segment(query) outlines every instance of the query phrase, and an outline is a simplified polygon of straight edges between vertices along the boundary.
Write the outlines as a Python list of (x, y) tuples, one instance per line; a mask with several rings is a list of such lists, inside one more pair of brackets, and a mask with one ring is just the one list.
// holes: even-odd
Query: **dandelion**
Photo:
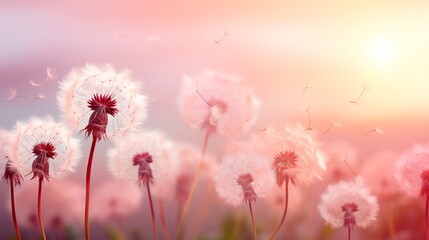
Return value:
[(146, 98), (138, 93), (140, 85), (130, 80), (128, 72), (116, 73), (112, 66), (108, 65), (99, 68), (89, 64), (80, 69), (73, 69), (60, 84), (60, 91), (57, 96), (57, 101), (63, 113), (63, 119), (77, 130), (85, 132), (86, 137), (92, 137), (92, 142), (88, 162), (86, 176), (85, 219), (85, 238), (90, 240), (89, 225), (89, 211), (91, 171), (94, 151), (97, 142), (110, 136), (119, 135), (123, 135), (139, 126), (146, 117)]
[(326, 191), (321, 195), (321, 202), (319, 205), (319, 210), (321, 215), (326, 222), (334, 228), (343, 227), (348, 229), (348, 239), (351, 239), (351, 229), (358, 227), (365, 228), (371, 224), (376, 218), (379, 209), (377, 199), (376, 197), (371, 195), (369, 191), (363, 184), (359, 176), (355, 181), (347, 182), (341, 181), (340, 183), (333, 185), (329, 185)]
[(205, 132), (205, 136), (202, 149), (201, 159), (194, 178), (193, 178), (190, 192), (186, 201), (185, 205), (176, 235), (176, 240), (179, 237), (200, 173), (203, 162), (208, 141), (209, 135), (213, 134), (228, 135), (236, 136), (247, 129), (256, 119), (256, 114), (259, 108), (260, 103), (258, 99), (254, 97), (250, 90), (241, 79), (232, 76), (224, 75), (219, 73), (207, 71), (199, 75), (193, 77), (185, 76), (179, 97), (179, 107), (182, 114), (186, 121), (192, 126), (202, 128)]
[(216, 133), (223, 135), (231, 135), (235, 136), (247, 129), (248, 122), (254, 122), (256, 119), (256, 113), (259, 108), (259, 100), (255, 98), (243, 81), (238, 78), (214, 72), (207, 71), (202, 74), (194, 77), (185, 76), (179, 98), (179, 107), (186, 121), (192, 126), (198, 126), (207, 132)]
[(108, 150), (108, 166), (113, 176), (118, 179), (123, 180), (133, 181), (140, 185), (146, 186), (151, 210), (154, 235), (154, 239), (156, 239), (156, 224), (153, 204), (151, 194), (151, 186), (153, 186), (155, 195), (159, 197), (165, 196), (169, 185), (173, 184), (171, 174), (177, 163), (177, 154), (173, 143), (167, 139), (162, 133), (156, 131), (148, 132), (141, 131), (136, 133), (130, 134), (125, 138), (114, 138), (116, 148)]
[(214, 179), (217, 193), (228, 203), (234, 206), (237, 206), (243, 203), (248, 204), (253, 226), (253, 231), (254, 239), (257, 238), (255, 225), (252, 208), (252, 202), (257, 200), (257, 198), (263, 198), (268, 196), (270, 190), (274, 185), (274, 174), (269, 163), (267, 156), (253, 151), (249, 151), (245, 152), (237, 152), (232, 155), (224, 157), (222, 162), (215, 172)]
[(425, 224), (426, 239), (429, 239), (429, 226), (428, 226), (429, 208), (429, 149), (427, 145), (418, 145), (420, 146), (415, 146), (410, 150), (400, 156), (396, 163), (395, 168), (395, 176), (398, 182), (400, 189), (411, 197), (418, 197), (416, 196), (426, 197)]
[(104, 183), (94, 191), (93, 198), (97, 203), (94, 207), (94, 211), (93, 218), (101, 222), (104, 222), (109, 219), (120, 219), (135, 212), (139, 207), (142, 202), (143, 198), (142, 193), (136, 185), (131, 185), (125, 182), (109, 181)]
[(323, 174), (326, 170), (326, 157), (320, 149), (320, 143), (314, 139), (313, 135), (299, 124), (295, 126), (285, 126), (281, 128), (268, 127), (266, 131), (253, 136), (255, 147), (260, 149), (268, 154), (271, 158), (272, 167), (275, 173), (277, 186), (280, 187), (284, 186), (285, 192), (285, 205), (282, 218), (269, 239), (273, 239), (284, 222), (286, 217), (288, 205), (288, 195), (289, 181), (293, 184), (298, 184), (310, 185), (317, 179), (321, 180)]
[(51, 177), (58, 178), (64, 177), (67, 173), (72, 172), (80, 157), (80, 150), (78, 140), (72, 138), (69, 131), (63, 126), (57, 123), (50, 117), (43, 119), (34, 117), (25, 122), (17, 122), (12, 139), (11, 155), (11, 160), (12, 164), (20, 175), (26, 176), (31, 175), (31, 179), (38, 178), (39, 183), (38, 194), (38, 202), (37, 206), (38, 212), (38, 218), (43, 237), (46, 240), (41, 213), (41, 204), (42, 184), (44, 180), (49, 181)]
[(21, 180), (23, 180), (23, 178), (12, 165), (10, 157), (10, 151), (11, 145), (9, 140), (11, 136), (10, 137), (10, 133), (0, 129), (0, 172), (4, 172), (2, 180), (9, 183), (10, 187), (11, 198), (11, 202), (12, 218), (14, 227), (16, 234), (17, 239), (21, 240), (21, 238), (17, 221), (16, 216), (15, 206), (14, 187), (21, 184)]

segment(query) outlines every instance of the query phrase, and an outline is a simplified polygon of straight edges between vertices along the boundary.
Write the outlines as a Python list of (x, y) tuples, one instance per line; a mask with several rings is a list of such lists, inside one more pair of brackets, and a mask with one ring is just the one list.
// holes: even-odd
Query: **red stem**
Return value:
[(154, 240), (158, 239), (157, 238), (156, 223), (154, 211), (152, 200), (151, 194), (150, 190), (149, 181), (147, 181), (147, 190), (150, 203), (151, 213), (153, 225), (154, 239)]
[(288, 206), (288, 191), (289, 179), (290, 178), (286, 177), (285, 182), (285, 204), (284, 208), (283, 215), (280, 222), (277, 226), (273, 233), (272, 234), (270, 238), (270, 240), (274, 239), (275, 236), (280, 229), (284, 222), (287, 214)]
[(202, 152), (199, 164), (196, 170), (196, 172), (192, 182), (191, 188), (186, 201), (180, 220), (178, 228), (176, 234), (175, 239), (178, 240), (181, 235), (181, 233), (186, 216), (189, 209), (190, 203), (194, 193), (196, 187), (197, 181), (201, 172), (202, 167), (204, 162), (204, 159), (210, 133), (210, 131), (207, 131), (205, 135), (204, 141), (203, 143)]
[(158, 198), (158, 202), (160, 218), (164, 234), (165, 238), (168, 240), (172, 239), (171, 238), (169, 233), (168, 230), (164, 215), (163, 204), (163, 202), (161, 198)]
[(429, 235), (428, 222), (428, 218), (429, 202), (429, 196), (427, 193), (426, 195), (426, 204), (425, 219), (425, 226), (426, 240), (429, 240)]
[(351, 228), (352, 227), (348, 226), (348, 240), (351, 240)]
[(42, 183), (43, 183), (41, 179), (39, 180), (38, 197), (38, 201), (37, 205), (38, 217), (39, 222), (42, 234), (42, 236), (43, 240), (46, 240), (46, 237), (42, 220), (41, 209), (41, 201)]
[(86, 186), (85, 205), (85, 239), (88, 240), (90, 239), (89, 220), (89, 215), (90, 195), (90, 188), (91, 172), (93, 159), (94, 151), (96, 146), (97, 140), (94, 136), (93, 138), (87, 165), (86, 180)]
[(253, 232), (254, 240), (257, 240), (257, 236), (255, 223), (253, 213), (251, 202), (250, 200), (249, 202), (249, 207), (251, 218), (253, 228)]
[[(178, 201), (177, 216), (177, 226), (179, 226), (181, 217), (182, 216), (184, 203), (181, 200), (179, 203)], [(182, 235), (181, 237), (182, 234), (178, 235), (180, 236), (176, 236), (176, 239), (178, 240), (182, 239)]]
[(14, 181), (10, 180), (10, 184), (11, 200), (12, 215), (14, 228), (15, 228), (16, 235), (18, 240), (21, 240), (21, 238), (17, 222), (15, 209), (14, 192), (14, 187), (13, 182)]

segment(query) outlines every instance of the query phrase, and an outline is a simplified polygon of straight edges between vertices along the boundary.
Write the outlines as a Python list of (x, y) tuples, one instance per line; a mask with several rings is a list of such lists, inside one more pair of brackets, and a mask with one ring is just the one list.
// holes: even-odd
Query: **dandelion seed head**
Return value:
[(8, 160), (10, 160), (10, 142), (7, 140), (11, 137), (9, 135), (8, 137), (8, 132), (2, 129), (0, 129), (0, 173), (5, 171), (5, 168)]
[[(115, 144), (115, 148), (109, 149), (107, 154), (108, 158), (108, 167), (115, 179), (130, 181), (140, 183), (145, 183), (148, 181), (152, 183), (152, 188), (157, 196), (162, 197), (166, 195), (166, 191), (174, 184), (172, 176), (177, 165), (177, 151), (175, 145), (159, 131), (141, 131), (129, 134), (125, 137), (118, 137), (112, 138)], [(142, 179), (143, 175), (146, 178)], [(151, 162), (147, 161), (149, 158)]]
[(17, 122), (12, 136), (11, 157), (12, 166), (15, 167), (19, 174), (23, 176), (33, 173), (33, 178), (37, 176), (41, 179), (45, 179), (49, 180), (50, 177), (57, 178), (61, 178), (73, 171), (79, 160), (81, 155), (80, 144), (78, 140), (71, 137), (70, 131), (61, 124), (54, 121), (50, 116), (43, 119), (34, 117), (24, 122)]
[(32, 165), (32, 169), (31, 173), (33, 173), (33, 177), (30, 179), (34, 179), (36, 177), (37, 177), (42, 181), (45, 179), (49, 181), (50, 177), (49, 172), (49, 161), (54, 159), (57, 155), (55, 147), (53, 143), (41, 141), (41, 142), (36, 143), (33, 147), (32, 152), (36, 158), (33, 162)]
[(8, 182), (12, 182), (16, 187), (16, 185), (20, 185), (22, 180), (23, 180), (22, 176), (19, 174), (15, 167), (13, 167), (10, 156), (11, 152), (11, 143), (10, 138), (13, 137), (11, 133), (2, 129), (0, 129), (0, 174), (4, 172), (2, 179), (3, 181)]
[(275, 179), (267, 156), (254, 151), (238, 152), (231, 155), (227, 155), (223, 158), (222, 162), (214, 171), (213, 177), (215, 182), (216, 190), (220, 197), (230, 204), (236, 206), (244, 202), (256, 200), (256, 195), (258, 199), (267, 197), (269, 195), (269, 191), (274, 185)]
[(364, 228), (370, 225), (376, 218), (379, 208), (377, 198), (371, 195), (368, 189), (363, 184), (361, 179), (357, 177), (356, 181), (346, 182), (342, 181), (336, 184), (329, 185), (326, 191), (321, 195), (321, 202), (319, 205), (319, 210), (322, 217), (328, 224), (335, 228), (342, 227), (359, 227)]
[(237, 177), (236, 182), (241, 188), (243, 192), (243, 203), (249, 203), (253, 201), (256, 201), (257, 197), (257, 195), (252, 185), (251, 185), (254, 180), (252, 175), (249, 173), (244, 173), (242, 174), (241, 174)]
[(255, 98), (249, 89), (241, 79), (232, 76), (224, 75), (219, 73), (206, 71), (201, 74), (191, 77), (185, 75), (179, 97), (179, 104), (180, 110), (187, 123), (192, 126), (198, 126), (203, 129), (209, 131), (223, 135), (231, 135), (235, 136), (247, 129), (249, 124), (254, 122), (260, 105), (259, 99)]
[(404, 192), (411, 197), (416, 197), (421, 195), (422, 191), (426, 191), (426, 187), (425, 183), (422, 178), (422, 173), (427, 170), (429, 170), (429, 150), (428, 145), (416, 145), (411, 149), (400, 156), (397, 160), (395, 166), (395, 176), (400, 189), (400, 190)]
[(133, 130), (141, 124), (146, 118), (146, 110), (147, 98), (139, 93), (140, 85), (131, 80), (128, 71), (117, 73), (111, 65), (106, 65), (99, 67), (88, 64), (82, 68), (72, 70), (60, 84), (60, 90), (57, 96), (57, 102), (63, 114), (63, 119), (77, 130), (84, 130), (87, 136), (92, 135), (99, 140), (106, 137), (116, 135), (121, 135)]
[(256, 148), (257, 148), (269, 155), (273, 166), (275, 170), (278, 185), (281, 186), (286, 178), (290, 179), (294, 183), (309, 185), (317, 179), (321, 180), (323, 175), (326, 170), (326, 160), (327, 158), (321, 149), (320, 144), (313, 136), (311, 132), (307, 131), (299, 124), (295, 126), (273, 127), (268, 127), (266, 131), (260, 132), (252, 137)]

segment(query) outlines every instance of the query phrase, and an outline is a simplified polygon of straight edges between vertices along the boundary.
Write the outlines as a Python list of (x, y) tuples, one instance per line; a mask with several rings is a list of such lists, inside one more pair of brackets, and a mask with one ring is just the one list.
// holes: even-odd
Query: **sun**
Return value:
[(393, 41), (389, 38), (384, 36), (377, 36), (372, 40), (370, 49), (370, 53), (372, 60), (376, 63), (381, 65), (385, 65), (389, 63), (393, 59), (394, 55), (394, 45)]

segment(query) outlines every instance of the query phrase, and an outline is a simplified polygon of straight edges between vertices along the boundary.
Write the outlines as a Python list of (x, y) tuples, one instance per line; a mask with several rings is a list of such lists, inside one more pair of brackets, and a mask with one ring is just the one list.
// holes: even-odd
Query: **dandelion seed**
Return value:
[(29, 80), (30, 84), (35, 88), (39, 87), (40, 85), (40, 83), (37, 83), (31, 80)]
[(55, 78), (55, 74), (52, 68), (47, 68), (46, 71), (47, 79), (51, 80)]
[(38, 95), (34, 97), (34, 98), (31, 102), (31, 103), (35, 102), (35, 101), (40, 99), (41, 100), (47, 98), (42, 94), (38, 94)]
[(348, 182), (341, 181), (340, 183), (333, 185), (329, 185), (326, 191), (321, 195), (321, 202), (319, 205), (319, 210), (322, 217), (329, 225), (336, 228), (343, 227), (348, 229), (348, 239), (350, 239), (350, 232), (352, 228), (359, 227), (364, 228), (370, 225), (376, 218), (379, 208), (377, 198), (371, 195), (368, 189), (362, 184), (362, 180), (356, 177), (356, 181)]
[(334, 122), (333, 121), (330, 125), (321, 135), (325, 135), (327, 133), (334, 127), (342, 127), (342, 124), (340, 123)]
[(304, 97), (304, 95), (308, 89), (312, 88), (314, 85), (315, 84), (310, 83), (306, 85), (301, 94), (301, 95), (300, 99), (302, 104)]
[(10, 90), (10, 92), (9, 96), (5, 99), (10, 100), (14, 99), (17, 95), (17, 90), (14, 88)]
[(216, 44), (220, 45), (221, 41), (222, 41), (227, 37), (229, 36), (229, 32), (225, 31), (223, 36), (219, 39), (214, 41)]
[(363, 87), (362, 91), (358, 97), (354, 100), (348, 101), (353, 104), (358, 104), (358, 102), (364, 94), (367, 90), (368, 91), (369, 90), (365, 87)]
[(49, 83), (53, 81), (55, 77), (55, 74), (52, 68), (47, 68), (46, 71), (46, 83), (45, 88), (47, 88), (49, 84)]
[(312, 130), (311, 125), (311, 119), (309, 111), (310, 107), (311, 109), (311, 104), (306, 110), (308, 120), (308, 124), (306, 130)]
[(379, 128), (372, 129), (368, 131), (363, 135), (366, 136), (371, 133), (374, 132), (379, 134), (383, 134), (384, 132), (382, 128), (381, 127), (377, 127)]

